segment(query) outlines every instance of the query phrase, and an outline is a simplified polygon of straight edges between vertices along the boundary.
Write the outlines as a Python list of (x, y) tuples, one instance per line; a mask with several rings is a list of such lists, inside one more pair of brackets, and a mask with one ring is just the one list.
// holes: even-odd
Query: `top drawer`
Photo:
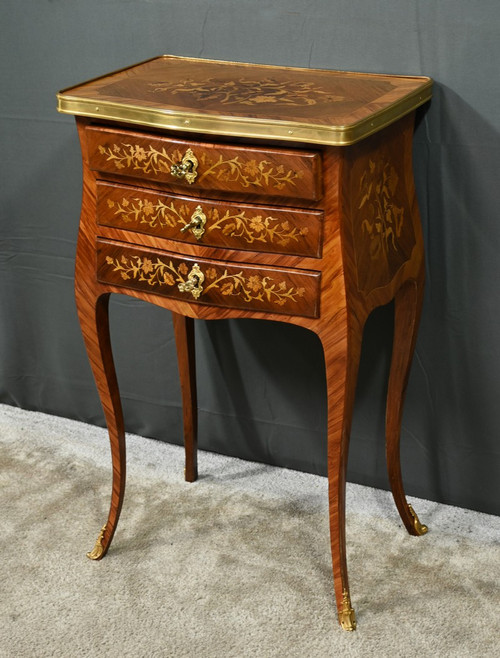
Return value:
[(321, 170), (321, 157), (318, 152), (289, 149), (282, 150), (234, 145), (215, 144), (172, 139), (152, 134), (91, 126), (87, 128), (90, 168), (96, 171), (150, 180), (173, 185), (179, 185), (191, 190), (222, 191), (242, 194), (281, 197), (316, 201), (320, 199), (322, 191)]

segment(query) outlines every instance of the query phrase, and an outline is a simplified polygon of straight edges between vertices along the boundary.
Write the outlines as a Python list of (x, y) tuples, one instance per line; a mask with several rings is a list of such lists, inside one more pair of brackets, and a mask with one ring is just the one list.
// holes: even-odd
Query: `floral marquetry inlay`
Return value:
[(223, 215), (219, 216), (218, 210), (214, 209), (212, 213), (211, 212), (213, 221), (208, 230), (221, 230), (224, 235), (237, 238), (243, 238), (249, 245), (255, 242), (268, 243), (275, 243), (281, 246), (286, 247), (291, 241), (298, 242), (301, 237), (307, 235), (308, 231), (308, 227), (297, 228), (291, 225), (287, 219), (283, 221), (278, 218), (270, 216), (255, 215), (251, 217), (246, 217), (245, 211), (237, 214), (231, 214), (227, 211)]
[(311, 82), (286, 80), (280, 81), (270, 78), (255, 80), (241, 78), (237, 80), (228, 80), (212, 78), (201, 81), (190, 79), (177, 82), (157, 82), (149, 83), (149, 87), (155, 92), (166, 92), (172, 95), (189, 95), (198, 102), (216, 102), (222, 105), (240, 105), (249, 106), (270, 104), (284, 106), (308, 106), (323, 102), (333, 103), (345, 100), (343, 96), (337, 96), (315, 84)]
[[(279, 306), (284, 306), (287, 302), (296, 303), (305, 295), (305, 288), (291, 286), (284, 280), (274, 279), (269, 276), (262, 276), (258, 274), (246, 275), (242, 271), (235, 273), (230, 273), (227, 269), (210, 266), (205, 271), (205, 284), (202, 295), (204, 296), (211, 291), (217, 291), (220, 295), (228, 297), (237, 297), (242, 301), (248, 303), (257, 301), (274, 303)], [(151, 286), (169, 287), (180, 286), (185, 286), (188, 280), (189, 268), (185, 263), (175, 264), (172, 260), (152, 259), (146, 257), (121, 255), (121, 257), (106, 256), (105, 262), (115, 272), (119, 272), (121, 277), (124, 281), (133, 280), (144, 282)]]
[(389, 250), (398, 251), (398, 240), (401, 235), (404, 223), (404, 208), (397, 203), (398, 174), (393, 166), (388, 162), (380, 161), (376, 163), (369, 159), (368, 168), (361, 177), (359, 194), (360, 200), (358, 208), (361, 212), (361, 223), (363, 231), (370, 239), (370, 255), (372, 259), (379, 259), (387, 256)]
[[(303, 177), (303, 172), (285, 168), (283, 164), (275, 165), (270, 161), (251, 159), (247, 161), (242, 161), (239, 156), (227, 159), (221, 155), (215, 160), (211, 158), (203, 151), (198, 157), (199, 161), (203, 167), (197, 178), (197, 183), (201, 184), (203, 180), (212, 177), (219, 181), (236, 183), (244, 189), (251, 187), (272, 187), (278, 190), (283, 190), (288, 185), (295, 186), (295, 181)], [(163, 148), (159, 150), (150, 145), (146, 147), (135, 144), (124, 143), (116, 144), (107, 147), (102, 144), (98, 146), (99, 153), (118, 170), (125, 170), (140, 171), (144, 174), (170, 174), (172, 165), (178, 163), (184, 155), (177, 148), (169, 153)]]
[[(236, 213), (229, 209), (222, 211), (213, 207), (208, 207), (203, 209), (207, 219), (206, 233), (220, 231), (223, 235), (233, 238), (242, 239), (249, 245), (255, 242), (276, 244), (285, 247), (292, 241), (297, 243), (301, 237), (308, 235), (308, 226), (299, 228), (282, 218), (253, 213), (247, 214), (247, 209)], [(166, 204), (161, 198), (152, 199), (130, 198), (124, 197), (120, 202), (107, 198), (107, 205), (111, 212), (125, 224), (133, 224), (136, 228), (145, 225), (151, 229), (169, 227), (184, 227), (190, 222), (192, 214), (192, 208), (184, 203), (175, 204), (173, 200)]]
[(206, 167), (200, 176), (199, 183), (212, 173), (219, 181), (236, 182), (243, 188), (247, 188), (251, 186), (264, 187), (270, 186), (280, 190), (289, 185), (294, 186), (296, 180), (302, 178), (303, 171), (286, 170), (282, 164), (276, 166), (265, 160), (258, 161), (254, 159), (244, 162), (237, 156), (226, 161), (221, 154), (215, 162), (202, 153), (199, 161)]
[(113, 164), (117, 170), (130, 169), (142, 171), (145, 174), (170, 173), (171, 166), (181, 160), (183, 156), (180, 150), (174, 150), (169, 155), (164, 148), (157, 150), (150, 145), (146, 148), (137, 144), (116, 143), (111, 146), (107, 147), (98, 144), (98, 149), (101, 155), (105, 156), (107, 161)]
[(417, 237), (411, 203), (410, 188), (406, 179), (404, 159), (407, 155), (403, 149), (393, 149), (387, 146), (382, 148), (375, 158), (371, 152), (357, 159), (352, 173), (351, 206), (358, 287), (360, 291), (369, 292), (389, 284), (404, 265), (410, 260), (417, 245)]

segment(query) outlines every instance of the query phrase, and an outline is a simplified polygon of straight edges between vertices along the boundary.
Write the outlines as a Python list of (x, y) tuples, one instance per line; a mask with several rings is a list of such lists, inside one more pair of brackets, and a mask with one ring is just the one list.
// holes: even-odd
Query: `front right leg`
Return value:
[(123, 415), (111, 347), (109, 327), (109, 294), (84, 284), (80, 286), (78, 280), (75, 287), (77, 306), (81, 328), (88, 356), (98, 390), (106, 421), (110, 440), (113, 472), (111, 503), (107, 521), (102, 528), (93, 549), (86, 554), (90, 559), (99, 560), (106, 554), (116, 529), (122, 506), (125, 488), (126, 470), (125, 437)]

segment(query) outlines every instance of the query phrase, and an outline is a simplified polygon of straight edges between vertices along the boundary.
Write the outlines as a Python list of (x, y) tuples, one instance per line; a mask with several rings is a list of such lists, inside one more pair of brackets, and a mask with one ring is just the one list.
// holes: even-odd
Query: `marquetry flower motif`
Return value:
[(263, 219), (261, 215), (257, 215), (251, 219), (249, 225), (251, 230), (252, 230), (256, 233), (260, 233), (265, 230), (265, 225)]
[(390, 250), (398, 251), (398, 240), (401, 235), (404, 223), (404, 207), (397, 205), (398, 176), (394, 167), (387, 161), (375, 162), (369, 159), (368, 168), (361, 177), (359, 194), (360, 198), (358, 207), (362, 212), (361, 225), (364, 233), (370, 238), (370, 253), (372, 260), (387, 256)]
[(136, 145), (135, 150), (135, 159), (139, 162), (141, 162), (147, 159), (147, 155), (146, 152), (144, 148)]
[(134, 171), (139, 170), (146, 174), (151, 174), (166, 173), (170, 172), (170, 167), (181, 160), (183, 156), (179, 149), (175, 149), (169, 153), (163, 148), (159, 150), (150, 145), (146, 147), (135, 144), (122, 143), (117, 145), (116, 143), (108, 147), (99, 144), (98, 149), (101, 155), (105, 156), (107, 161), (112, 163), (117, 170), (128, 169)]
[[(241, 271), (237, 273), (230, 273), (227, 269), (208, 267), (205, 273), (205, 280), (209, 284), (204, 286), (202, 296), (211, 291), (218, 291), (220, 295), (237, 297), (245, 303), (256, 302), (269, 302), (283, 307), (287, 302), (296, 303), (305, 295), (305, 288), (292, 286), (285, 280), (277, 282), (271, 277), (254, 274), (247, 276)], [(172, 260), (166, 261), (159, 258), (155, 260), (146, 257), (122, 255), (119, 259), (108, 255), (105, 259), (106, 264), (112, 268), (114, 272), (119, 272), (122, 280), (133, 280), (144, 282), (153, 287), (173, 287), (185, 284), (189, 277), (190, 269), (186, 263), (174, 264)]]
[(256, 161), (254, 160), (250, 160), (243, 168), (244, 172), (247, 174), (251, 176), (255, 176), (259, 173), (259, 169)]
[(255, 276), (250, 276), (247, 281), (248, 286), (252, 291), (257, 292), (262, 288), (262, 285), (261, 280), (259, 276), (253, 275)]
[(144, 215), (149, 216), (153, 214), (155, 210), (153, 205), (151, 201), (147, 200), (145, 200), (143, 206), (143, 211)]
[[(296, 228), (288, 220), (282, 221), (279, 217), (248, 214), (246, 210), (236, 213), (229, 209), (221, 213), (217, 207), (204, 209), (207, 219), (205, 230), (208, 234), (221, 231), (223, 235), (237, 239), (243, 239), (248, 245), (255, 242), (277, 244), (285, 246), (292, 241), (298, 243), (300, 239), (308, 234), (308, 227)], [(122, 222), (132, 224), (140, 228), (143, 224), (153, 228), (162, 229), (166, 227), (175, 228), (181, 228), (190, 222), (194, 207), (190, 205), (173, 201), (166, 203), (160, 198), (148, 198), (134, 197), (129, 199), (123, 198), (120, 202), (107, 198), (107, 205)]]
[(278, 106), (308, 106), (323, 102), (338, 102), (346, 99), (342, 96), (334, 95), (313, 82), (296, 81), (290, 80), (280, 81), (270, 77), (264, 79), (256, 80), (241, 78), (237, 80), (226, 80), (222, 78), (208, 78), (202, 81), (197, 81), (189, 78), (176, 83), (161, 81), (147, 84), (153, 93), (166, 93), (172, 95), (187, 95), (201, 103), (214, 102), (224, 105), (243, 105), (247, 106), (272, 104)]

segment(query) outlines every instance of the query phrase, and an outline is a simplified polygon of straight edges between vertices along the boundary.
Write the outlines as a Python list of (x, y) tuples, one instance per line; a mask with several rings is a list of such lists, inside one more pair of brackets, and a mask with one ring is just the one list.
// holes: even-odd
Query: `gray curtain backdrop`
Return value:
[[(0, 402), (101, 424), (103, 418), (78, 326), (73, 296), (73, 268), (81, 195), (80, 155), (73, 118), (55, 113), (57, 90), (162, 53), (286, 65), (400, 74), (425, 74), (435, 78), (434, 98), (428, 110), (419, 112), (415, 137), (415, 171), (427, 252), (427, 286), (423, 317), (406, 402), (401, 452), (408, 493), (495, 514), (499, 514), (500, 432), (499, 252), (500, 5), (497, 0), (272, 0), (3, 0), (0, 21), (0, 243)], [(326, 424), (324, 368), (320, 345), (315, 336), (302, 329), (272, 322), (224, 321), (197, 324), (200, 430), (201, 448), (317, 473), (326, 473)], [(170, 313), (123, 296), (113, 296), (111, 315), (114, 349), (128, 431), (176, 443), (182, 442), (180, 393)], [(383, 425), (384, 401), (392, 337), (392, 308), (377, 310), (367, 325), (351, 439), (349, 480), (386, 489)]]

